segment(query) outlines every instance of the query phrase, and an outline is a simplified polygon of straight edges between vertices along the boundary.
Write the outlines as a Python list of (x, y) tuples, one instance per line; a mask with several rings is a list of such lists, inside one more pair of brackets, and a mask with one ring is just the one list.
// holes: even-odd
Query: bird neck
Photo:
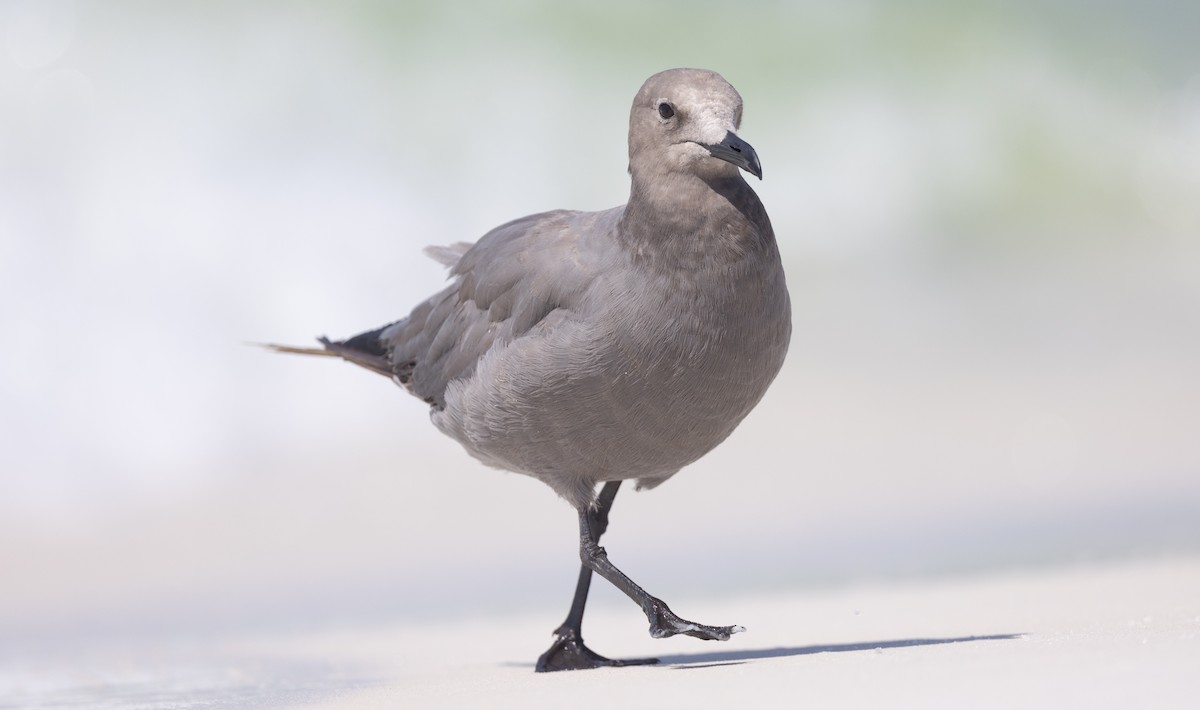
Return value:
[[(652, 180), (633, 176), (630, 197), (618, 228), (619, 237), (624, 246), (640, 257), (668, 253), (676, 260), (715, 263), (740, 260), (750, 253), (774, 249), (774, 237), (770, 222), (758, 197), (739, 174), (703, 178), (693, 173), (655, 174)], [(701, 240), (696, 235), (711, 235)]]

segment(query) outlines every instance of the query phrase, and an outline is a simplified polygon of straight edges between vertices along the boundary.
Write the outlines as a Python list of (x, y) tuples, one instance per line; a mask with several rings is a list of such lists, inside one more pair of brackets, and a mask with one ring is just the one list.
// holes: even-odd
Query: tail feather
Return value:
[(340, 356), (336, 352), (322, 348), (315, 348), (292, 346), (269, 343), (249, 343), (252, 345), (259, 346), (274, 352), (283, 353), (322, 356), (336, 357)]
[(274, 352), (329, 357), (339, 357), (349, 362), (391, 379), (396, 374), (382, 347), (377, 345), (372, 353), (354, 346), (362, 344), (362, 341), (354, 342), (363, 336), (357, 336), (346, 341), (331, 341), (323, 336), (317, 339), (325, 347), (321, 348), (300, 347), (267, 343), (260, 346)]

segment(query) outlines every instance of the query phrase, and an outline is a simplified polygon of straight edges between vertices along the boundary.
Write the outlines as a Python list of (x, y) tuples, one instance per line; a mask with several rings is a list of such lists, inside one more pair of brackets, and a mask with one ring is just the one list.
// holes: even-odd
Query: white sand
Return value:
[(658, 703), (669, 707), (1194, 708), (1200, 700), (1200, 558), (1184, 558), (987, 575), (978, 578), (897, 582), (846, 589), (753, 595), (718, 600), (674, 599), (674, 607), (685, 616), (718, 623), (741, 622), (750, 630), (721, 645), (682, 638), (655, 641), (644, 634), (644, 622), (630, 605), (604, 604), (589, 611), (584, 632), (593, 648), (610, 655), (659, 655), (661, 666), (535, 675), (531, 665), (546, 643), (560, 611), (493, 619), (299, 634), (280, 634), (192, 643), (148, 638), (20, 656), (0, 675), (0, 707), (309, 707), (313, 708), (518, 707), (635, 708)]

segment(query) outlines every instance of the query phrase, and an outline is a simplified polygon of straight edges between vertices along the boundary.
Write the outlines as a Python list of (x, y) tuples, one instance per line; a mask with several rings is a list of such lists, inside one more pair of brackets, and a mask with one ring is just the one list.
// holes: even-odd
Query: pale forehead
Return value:
[(708, 83), (703, 86), (691, 83), (669, 87), (666, 93), (661, 97), (672, 101), (678, 106), (690, 112), (709, 113), (720, 115), (725, 114), (738, 114), (742, 104), (741, 98), (732, 86), (722, 81)]
[(687, 110), (720, 113), (739, 113), (742, 105), (741, 97), (733, 87), (718, 74), (707, 70), (677, 69), (659, 73), (647, 80), (639, 96), (640, 100), (652, 103), (662, 99), (666, 99)]

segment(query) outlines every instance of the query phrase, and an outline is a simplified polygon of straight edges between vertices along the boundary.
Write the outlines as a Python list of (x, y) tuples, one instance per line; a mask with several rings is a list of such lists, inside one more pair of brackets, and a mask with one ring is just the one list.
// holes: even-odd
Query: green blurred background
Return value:
[[(755, 184), (775, 223), (792, 289), (795, 333), (788, 365), (766, 400), (726, 444), (658, 490), (619, 498), (606, 547), (636, 580), (683, 609), (689, 596), (916, 575), (1200, 552), (1200, 4), (1179, 2), (666, 2), (660, 3), (112, 2), (0, 3), (0, 326), (8, 344), (0, 350), (0, 631), (13, 635), (341, 623), (544, 609), (547, 633), (565, 611), (577, 564), (573, 511), (534, 480), (482, 468), (429, 424), (425, 407), (377, 378), (334, 363), (270, 356), (244, 341), (308, 343), (313, 335), (347, 336), (399, 317), (445, 279), (420, 248), (471, 239), (516, 216), (558, 207), (605, 209), (626, 198), (625, 133), (629, 101), (647, 75), (677, 65), (717, 69), (742, 92), (746, 105), (742, 134), (761, 154), (766, 180)], [(602, 584), (595, 603), (627, 604)]]

